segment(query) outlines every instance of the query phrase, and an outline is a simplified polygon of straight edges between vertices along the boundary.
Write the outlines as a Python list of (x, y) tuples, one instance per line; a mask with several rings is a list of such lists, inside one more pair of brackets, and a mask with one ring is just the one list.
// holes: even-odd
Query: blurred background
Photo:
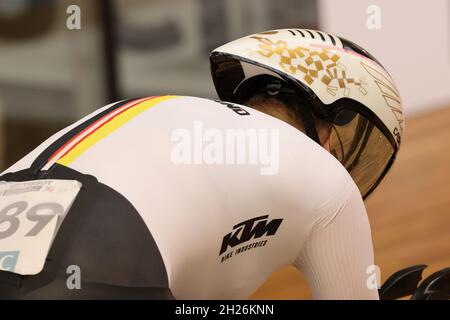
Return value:
[[(293, 27), (319, 29), (348, 38), (364, 47), (382, 62), (396, 81), (403, 98), (407, 120), (405, 141), (394, 169), (377, 191), (366, 203), (373, 231), (376, 261), (380, 267), (383, 280), (397, 269), (420, 263), (429, 264), (426, 275), (450, 264), (450, 0), (388, 1), (340, 0), (70, 0), (0, 0), (0, 171), (11, 165), (55, 132), (101, 106), (120, 99), (159, 94), (181, 94), (216, 98), (209, 71), (208, 52), (223, 43), (248, 34), (271, 29)], [(303, 277), (291, 267), (278, 271), (254, 294), (252, 298), (311, 298)], [(73, 15), (78, 9), (80, 16), (80, 29), (74, 27)]]

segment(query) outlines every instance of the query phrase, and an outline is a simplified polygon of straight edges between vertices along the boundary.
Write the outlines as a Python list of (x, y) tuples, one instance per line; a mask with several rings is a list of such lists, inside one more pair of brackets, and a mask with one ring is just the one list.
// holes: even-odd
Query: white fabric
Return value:
[(359, 191), (355, 188), (348, 198), (331, 218), (326, 218), (318, 220), (305, 244), (301, 253), (293, 264), (304, 273), (312, 292), (314, 299), (364, 299), (368, 300), (379, 299), (377, 290), (369, 289), (367, 285), (368, 276), (367, 271), (368, 266), (373, 264), (373, 252), (369, 222), (365, 210)]
[[(176, 97), (147, 110), (95, 144), (68, 166), (74, 169), (91, 175), (124, 195), (140, 213), (157, 244), (165, 264), (171, 290), (177, 299), (241, 299), (249, 297), (276, 269), (294, 263), (302, 269), (311, 285), (315, 298), (377, 298), (376, 293), (365, 290), (365, 270), (373, 261), (371, 238), (365, 210), (356, 186), (347, 172), (335, 158), (297, 129), (277, 119), (247, 107), (241, 106), (251, 114), (243, 117), (222, 104), (210, 100), (191, 97)], [(174, 146), (173, 132), (183, 128), (192, 133), (195, 121), (200, 121), (204, 129), (213, 129), (223, 132), (228, 129), (277, 130), (279, 138), (278, 171), (271, 175), (261, 175), (261, 164), (175, 164), (170, 156)], [(275, 234), (253, 238), (230, 249), (225, 253), (254, 242), (267, 240), (266, 245), (248, 250), (222, 262), (219, 252), (224, 237), (232, 231), (234, 226), (246, 220), (268, 214), (268, 221), (283, 219)], [(43, 149), (68, 130), (67, 127), (6, 171), (15, 171), (27, 168)]]

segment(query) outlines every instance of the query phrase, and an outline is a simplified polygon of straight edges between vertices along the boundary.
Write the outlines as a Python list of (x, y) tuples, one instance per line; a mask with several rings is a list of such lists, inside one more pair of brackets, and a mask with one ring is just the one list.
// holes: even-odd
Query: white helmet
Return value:
[(250, 96), (260, 90), (272, 95), (289, 94), (299, 101), (301, 107), (298, 113), (305, 124), (306, 132), (311, 138), (319, 142), (312, 115), (332, 123), (333, 127), (330, 139), (330, 151), (346, 168), (357, 184), (364, 198), (374, 190), (391, 167), (401, 143), (403, 132), (404, 120), (399, 92), (389, 74), (375, 58), (359, 46), (347, 40), (324, 32), (302, 29), (281, 29), (255, 34), (233, 41), (214, 50), (210, 57), (212, 75), (218, 95), (223, 100), (244, 104)]

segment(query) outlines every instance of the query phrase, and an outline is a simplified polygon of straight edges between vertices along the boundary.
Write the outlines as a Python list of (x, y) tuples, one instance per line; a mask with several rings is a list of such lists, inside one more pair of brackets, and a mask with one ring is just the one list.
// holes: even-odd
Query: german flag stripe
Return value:
[(75, 160), (82, 154), (95, 144), (118, 129), (126, 123), (143, 112), (147, 110), (161, 102), (175, 98), (176, 96), (160, 96), (154, 97), (143, 98), (131, 101), (105, 115), (81, 131), (57, 150), (50, 158), (46, 166), (49, 167), (55, 162), (67, 166)]
[(53, 154), (49, 159), (49, 163), (53, 163), (67, 153), (68, 150), (85, 136), (91, 133), (102, 125), (106, 121), (115, 115), (141, 102), (152, 99), (156, 97), (149, 97), (147, 98), (143, 98), (132, 100), (118, 108), (112, 110), (90, 124), (88, 126), (77, 133), (70, 139), (66, 142), (55, 152)]

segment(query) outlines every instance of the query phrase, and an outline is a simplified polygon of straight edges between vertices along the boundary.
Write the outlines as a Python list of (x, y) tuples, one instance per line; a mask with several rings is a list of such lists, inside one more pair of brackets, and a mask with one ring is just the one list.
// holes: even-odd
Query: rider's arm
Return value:
[(378, 299), (378, 291), (367, 287), (367, 279), (369, 275), (365, 272), (369, 265), (374, 265), (373, 250), (370, 226), (363, 201), (356, 185), (350, 192), (348, 196), (328, 214), (317, 221), (312, 230), (299, 256), (295, 262), (295, 266), (299, 268), (305, 276), (310, 287), (314, 299)]

